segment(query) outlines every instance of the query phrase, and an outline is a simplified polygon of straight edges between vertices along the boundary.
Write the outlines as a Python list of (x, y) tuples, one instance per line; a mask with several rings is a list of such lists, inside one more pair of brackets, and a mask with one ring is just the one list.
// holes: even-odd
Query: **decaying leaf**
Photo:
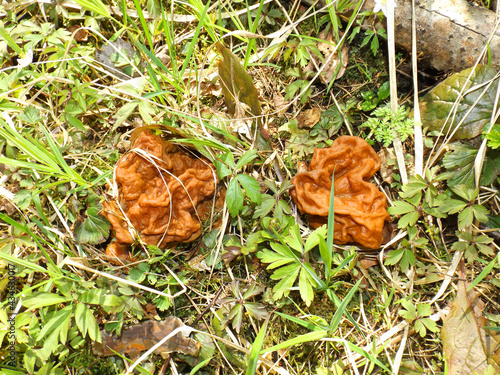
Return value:
[(284, 99), (284, 98), (280, 93), (276, 92), (273, 96), (273, 102), (275, 109), (278, 114), (279, 115), (283, 115), (286, 111), (288, 107), (289, 101)]
[[(151, 320), (128, 327), (124, 329), (121, 336), (111, 335), (106, 330), (101, 331), (102, 343), (94, 343), (93, 351), (95, 355), (104, 356), (110, 356), (115, 355), (114, 351), (123, 354), (128, 353), (133, 358), (138, 357), (142, 351), (148, 350), (174, 331), (176, 329), (184, 326), (181, 320), (175, 316), (171, 316), (162, 321), (157, 321)], [(154, 351), (156, 354), (160, 354), (164, 359), (169, 353), (176, 352), (182, 353), (186, 355), (197, 356), (201, 345), (196, 341), (190, 338), (183, 332), (179, 332)]]
[[(452, 139), (470, 139), (480, 135), (484, 127), (490, 120), (498, 83), (497, 70), (479, 64), (473, 72), (471, 67), (449, 77), (438, 85), (424, 96), (420, 104), (421, 118), (422, 124), (431, 130), (442, 131), (443, 134), (454, 130), (470, 109), (473, 108)], [(449, 121), (445, 122), (457, 98), (460, 102), (456, 108), (455, 116), (450, 116)], [(464, 96), (459, 99), (459, 94), (463, 91)], [(487, 88), (487, 85), (494, 79), (493, 83)], [(484, 95), (479, 98), (486, 88)], [(477, 99), (477, 104), (472, 108)]]
[[(223, 57), (217, 64), (225, 101), (229, 114), (235, 118), (259, 116), (262, 112), (257, 90), (254, 85), (250, 76), (243, 67), (236, 56), (219, 42), (214, 45)], [(259, 149), (268, 150), (272, 149), (269, 137), (261, 125), (260, 117), (253, 123), (252, 130), (252, 134), (255, 134), (255, 141)]]
[(320, 108), (312, 108), (307, 110), (306, 110), (299, 114), (296, 119), (297, 119), (299, 129), (300, 128), (311, 128), (319, 122), (321, 116), (321, 112), (322, 112)]
[[(319, 39), (325, 40), (325, 42), (318, 42), (317, 46), (319, 51), (323, 54), (325, 60), (321, 61), (318, 57), (312, 53), (310, 55), (312, 61), (313, 59), (317, 66), (322, 68), (322, 72), (319, 77), (324, 84), (329, 85), (333, 79), (335, 80), (343, 76), (345, 72), (349, 58), (349, 47), (344, 43), (340, 49), (340, 56), (331, 30), (326, 36), (323, 30), (319, 35)], [(307, 71), (315, 71), (314, 65), (311, 61), (305, 69)], [(325, 66), (322, 66), (324, 62), (326, 62)]]
[(454, 301), (449, 315), (444, 318), (441, 333), (444, 355), (449, 375), (458, 375), (483, 374), (489, 366), (493, 367), (496, 373), (500, 373), (500, 336), (493, 331), (484, 329), (489, 325), (487, 320), (482, 315), (482, 311), (484, 307), (484, 303), (480, 300), (477, 293), (472, 290), (467, 292), (467, 286), (464, 281), (459, 281), (457, 295)]

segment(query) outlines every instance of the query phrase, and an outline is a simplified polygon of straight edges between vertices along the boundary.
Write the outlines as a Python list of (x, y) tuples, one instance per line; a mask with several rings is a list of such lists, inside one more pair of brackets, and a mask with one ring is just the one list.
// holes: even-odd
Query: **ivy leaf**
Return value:
[(101, 243), (105, 241), (109, 235), (110, 230), (111, 226), (109, 220), (104, 217), (99, 213), (101, 209), (100, 207), (91, 207), (86, 210), (87, 216), (83, 222), (75, 228), (75, 233), (76, 241), (81, 244), (97, 244)]
[[(475, 69), (471, 68), (464, 70), (449, 77), (426, 94), (421, 101), (420, 107), (422, 124), (430, 129), (444, 133), (454, 129), (465, 116), (467, 112), (471, 109), (470, 113), (456, 132), (454, 136), (455, 139), (471, 139), (481, 134), (484, 127), (490, 120), (497, 88), (498, 84), (498, 76), (495, 80), (489, 87), (485, 93), (473, 108), (472, 107), (485, 88), (487, 83), (495, 77), (497, 70), (486, 66), (478, 65)], [(445, 125), (446, 119), (452, 110), (454, 103), (459, 100), (454, 117), (452, 114)], [(462, 90), (465, 95), (459, 99), (459, 94)]]
[(243, 194), (236, 178), (234, 178), (229, 182), (226, 194), (226, 202), (229, 212), (231, 216), (236, 217), (243, 208), (243, 201), (244, 199)]

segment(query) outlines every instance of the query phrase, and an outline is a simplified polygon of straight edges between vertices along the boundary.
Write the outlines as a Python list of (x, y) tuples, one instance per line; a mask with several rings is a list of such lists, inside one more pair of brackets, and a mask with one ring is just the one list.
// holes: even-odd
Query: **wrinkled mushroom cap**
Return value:
[(135, 241), (134, 230), (144, 243), (164, 247), (172, 243), (189, 242), (197, 238), (201, 233), (201, 225), (200, 218), (204, 216), (214, 195), (218, 181), (212, 165), (205, 159), (192, 156), (180, 150), (173, 144), (155, 135), (149, 130), (144, 130), (135, 141), (133, 150), (119, 159), (115, 172), (115, 180), (119, 193), (118, 199), (103, 203), (103, 214), (111, 223), (116, 236), (116, 243), (110, 245), (107, 250), (108, 255), (123, 256), (127, 253), (126, 248)]
[(329, 148), (315, 149), (308, 171), (297, 174), (291, 181), (294, 187), (291, 191), (292, 198), (301, 212), (308, 214), (310, 225), (315, 228), (327, 223), (329, 208), (332, 175), (334, 170), (334, 239), (336, 243), (342, 244), (354, 242), (369, 248), (378, 248), (382, 244), (384, 222), (390, 218), (386, 210), (387, 206), (386, 196), (374, 185), (368, 181), (378, 170), (381, 164), (380, 159), (371, 146), (364, 140), (358, 137), (348, 136), (341, 136), (335, 140)]

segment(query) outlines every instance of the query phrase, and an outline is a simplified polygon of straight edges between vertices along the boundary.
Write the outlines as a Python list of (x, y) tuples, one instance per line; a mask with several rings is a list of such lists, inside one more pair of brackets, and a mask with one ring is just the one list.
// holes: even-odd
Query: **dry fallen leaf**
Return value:
[(88, 39), (88, 32), (87, 30), (82, 28), (82, 26), (78, 25), (72, 25), (67, 28), (67, 29), (70, 33), (74, 33), (76, 31), (74, 38), (77, 42), (86, 42)]
[(297, 116), (298, 126), (300, 128), (311, 128), (319, 122), (321, 115), (322, 112), (320, 108), (313, 108), (304, 111)]
[(275, 92), (273, 96), (273, 103), (276, 111), (278, 115), (281, 115), (285, 113), (288, 108), (288, 105), (290, 101), (286, 100), (285, 100), (283, 96), (277, 92)]
[[(328, 61), (324, 67), (322, 62), (318, 57), (311, 53), (310, 55), (318, 67), (322, 68), (322, 72), (320, 75), (320, 79), (324, 84), (329, 85), (332, 80), (338, 79), (344, 75), (347, 65), (349, 57), (349, 49), (345, 43), (340, 48), (340, 58), (339, 56), (339, 52), (336, 48), (336, 44), (331, 31), (326, 36), (324, 30), (320, 33), (318, 38), (327, 41), (325, 42), (318, 42), (317, 46), (324, 57), (324, 61)], [(311, 61), (304, 70), (308, 71), (315, 71), (314, 65)], [(339, 68), (338, 73), (336, 74), (337, 67)]]
[(490, 324), (482, 315), (484, 304), (479, 298), (478, 294), (474, 290), (466, 291), (467, 286), (464, 281), (459, 281), (457, 295), (453, 302), (451, 311), (443, 320), (443, 326), (441, 330), (441, 336), (443, 344), (443, 351), (449, 375), (458, 375), (483, 374), (487, 369), (489, 364), (495, 371), (495, 373), (500, 373), (500, 335), (492, 331), (484, 329)]
[[(101, 331), (102, 339), (102, 344), (98, 343), (94, 343), (93, 351), (95, 355), (104, 356), (116, 355), (113, 351), (123, 354), (128, 353), (133, 358), (137, 358), (141, 352), (149, 349), (155, 345), (176, 329), (184, 325), (180, 319), (171, 315), (162, 321), (157, 321), (151, 320), (128, 327), (123, 330), (121, 336), (111, 335), (106, 330)], [(200, 344), (196, 340), (186, 337), (183, 332), (179, 332), (154, 351), (157, 354), (161, 355), (165, 358), (170, 352), (179, 352), (188, 355), (197, 356), (200, 348)]]
[[(258, 93), (249, 74), (245, 70), (243, 66), (235, 55), (218, 41), (215, 46), (223, 58), (217, 63), (220, 80), (224, 97), (229, 114), (236, 118), (244, 118), (261, 115), (261, 105), (258, 97)], [(271, 150), (272, 146), (268, 135), (261, 125), (260, 117), (257, 117), (256, 126), (258, 131), (252, 129), (250, 134), (255, 134), (255, 141), (259, 149), (264, 150)]]

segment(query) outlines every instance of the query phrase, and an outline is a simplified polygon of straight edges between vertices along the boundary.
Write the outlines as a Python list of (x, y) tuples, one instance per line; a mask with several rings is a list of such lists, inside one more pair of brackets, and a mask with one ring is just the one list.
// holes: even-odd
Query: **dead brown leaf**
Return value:
[(493, 331), (484, 329), (490, 324), (482, 315), (484, 304), (474, 290), (467, 291), (467, 284), (463, 281), (459, 281), (457, 295), (453, 302), (451, 311), (443, 320), (443, 326), (441, 330), (441, 336), (443, 344), (443, 351), (449, 375), (469, 375), (474, 373), (483, 374), (489, 366), (493, 367), (496, 373), (500, 373), (500, 336)]
[[(261, 115), (261, 106), (257, 90), (253, 83), (251, 76), (246, 71), (236, 56), (219, 41), (214, 45), (223, 58), (217, 63), (218, 71), (225, 100), (228, 111), (235, 119), (252, 117)], [(272, 146), (268, 135), (261, 125), (260, 117), (257, 117), (257, 121), (255, 121), (256, 130), (252, 129), (250, 134), (255, 134), (255, 140), (257, 147), (261, 150), (271, 150)]]
[[(324, 30), (319, 35), (319, 39), (325, 40), (325, 42), (318, 42), (317, 46), (324, 57), (324, 61), (328, 61), (325, 65), (317, 56), (312, 53), (310, 54), (311, 58), (322, 71), (320, 75), (320, 79), (324, 84), (329, 85), (332, 80), (338, 79), (344, 75), (347, 65), (349, 57), (349, 47), (344, 43), (340, 49), (340, 58), (338, 48), (336, 51), (336, 44), (331, 31), (326, 36)], [(312, 61), (305, 68), (306, 71), (315, 71), (314, 65)], [(335, 72), (339, 69), (337, 73)]]
[(277, 92), (273, 95), (273, 101), (276, 112), (280, 115), (284, 114), (286, 111), (288, 107), (289, 101), (284, 99), (282, 95)]
[[(115, 355), (114, 351), (122, 354), (128, 353), (133, 358), (137, 358), (141, 352), (150, 349), (160, 341), (170, 334), (176, 329), (184, 326), (181, 320), (175, 316), (171, 316), (162, 321), (157, 321), (151, 320), (127, 327), (122, 332), (121, 336), (112, 335), (105, 330), (101, 331), (102, 339), (102, 344), (95, 342), (93, 349), (94, 355), (105, 356)], [(200, 348), (200, 344), (196, 341), (187, 337), (183, 332), (179, 332), (154, 351), (157, 354), (161, 355), (165, 358), (170, 352), (179, 352), (187, 355), (196, 356)]]
[(86, 42), (88, 39), (88, 32), (87, 30), (82, 28), (82, 26), (78, 25), (72, 25), (67, 28), (67, 29), (70, 33), (74, 33), (76, 31), (74, 38), (77, 42)]
[(300, 128), (311, 128), (319, 122), (320, 118), (322, 112), (320, 108), (313, 108), (304, 111), (297, 116), (298, 126)]

